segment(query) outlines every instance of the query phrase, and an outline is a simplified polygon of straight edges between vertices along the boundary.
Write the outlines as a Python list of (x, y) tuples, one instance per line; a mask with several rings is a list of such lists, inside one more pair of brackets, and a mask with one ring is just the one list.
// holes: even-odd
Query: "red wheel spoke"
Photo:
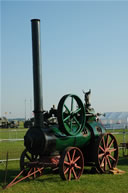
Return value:
[(71, 159), (69, 151), (68, 154), (67, 152), (69, 162), (71, 162)]
[(104, 165), (104, 172), (106, 170), (107, 162), (107, 158), (105, 156)]
[(80, 159), (80, 156), (79, 156), (72, 162), (75, 163)]
[(102, 153), (98, 155), (98, 158), (100, 158), (104, 156), (104, 153)]
[(38, 170), (41, 175), (42, 173), (42, 171), (41, 173), (40, 168), (37, 168), (37, 170)]
[(111, 153), (117, 150), (116, 148), (112, 148), (114, 149), (109, 149), (109, 153)]
[[(33, 177), (34, 179), (36, 176), (36, 174), (34, 173)], [(36, 168), (34, 166), (34, 172), (36, 171)]]
[(108, 147), (109, 135), (107, 134), (106, 146), (107, 147)]
[(99, 145), (99, 148), (104, 152), (106, 150), (103, 149), (101, 145)]
[(68, 180), (72, 180), (71, 179), (72, 168), (70, 168), (69, 171)]
[(64, 160), (64, 164), (68, 165), (69, 167), (70, 165), (70, 163)]
[(75, 163), (74, 167), (81, 170), (82, 168), (76, 164)]
[(109, 149), (111, 147), (114, 141), (114, 139), (112, 139), (108, 147)]
[(67, 167), (65, 171), (64, 172), (64, 176), (69, 170), (69, 166), (68, 169)]
[(101, 168), (104, 162), (105, 157), (104, 156), (100, 164), (100, 166)]
[(111, 163), (108, 156), (107, 155), (107, 160), (110, 170), (112, 168)]
[(72, 157), (72, 161), (73, 161), (75, 156), (76, 150), (77, 149), (74, 149)]
[(77, 179), (77, 176), (75, 171), (73, 167), (72, 169), (73, 173), (75, 179)]
[(104, 135), (102, 139), (103, 143), (104, 149), (106, 148), (105, 144)]
[(109, 155), (108, 155), (112, 160), (116, 161), (116, 160), (113, 156)]
[(33, 168), (31, 168), (28, 173), (28, 175), (31, 173), (32, 169)]

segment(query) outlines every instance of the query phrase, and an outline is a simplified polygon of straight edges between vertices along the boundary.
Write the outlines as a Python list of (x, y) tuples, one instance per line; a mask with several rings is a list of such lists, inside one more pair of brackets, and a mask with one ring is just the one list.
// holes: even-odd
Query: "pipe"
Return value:
[(40, 20), (38, 19), (33, 19), (31, 20), (32, 34), (32, 45), (33, 63), (33, 80), (34, 98), (34, 119), (35, 117), (34, 123), (34, 127), (41, 128), (43, 127), (43, 98), (42, 81), (42, 71), (41, 54), (40, 37)]

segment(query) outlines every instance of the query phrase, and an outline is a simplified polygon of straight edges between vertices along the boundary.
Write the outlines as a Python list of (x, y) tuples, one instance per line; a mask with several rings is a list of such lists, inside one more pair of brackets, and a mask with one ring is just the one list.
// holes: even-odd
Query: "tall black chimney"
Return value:
[(40, 36), (40, 20), (38, 19), (33, 19), (31, 20), (32, 32), (32, 44), (33, 62), (33, 80), (34, 98), (34, 117), (35, 115), (34, 127), (41, 128), (43, 128), (43, 100), (42, 83), (42, 71), (41, 54)]

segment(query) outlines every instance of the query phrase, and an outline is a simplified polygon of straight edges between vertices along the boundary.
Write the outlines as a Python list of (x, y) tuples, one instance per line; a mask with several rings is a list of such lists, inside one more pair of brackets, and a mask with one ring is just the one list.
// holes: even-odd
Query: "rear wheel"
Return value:
[(117, 165), (118, 159), (118, 145), (116, 139), (112, 134), (108, 133), (107, 133), (103, 135), (99, 137), (99, 138), (96, 144), (95, 154), (95, 158), (96, 168), (102, 173), (104, 173), (110, 170), (111, 169), (112, 169)]

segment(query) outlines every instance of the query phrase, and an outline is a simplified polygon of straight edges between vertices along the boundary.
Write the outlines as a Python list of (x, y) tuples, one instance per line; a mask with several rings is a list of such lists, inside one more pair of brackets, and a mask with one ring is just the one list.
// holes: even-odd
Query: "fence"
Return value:
[(119, 132), (110, 132), (114, 135), (115, 135), (116, 138), (119, 146), (119, 150), (123, 151), (122, 152), (122, 156), (128, 156), (128, 131), (126, 130), (123, 131), (123, 130)]
[(9, 161), (15, 160), (19, 160), (21, 154), (24, 149), (24, 136), (27, 130), (28, 129), (0, 129), (0, 162), (2, 162), (6, 160), (6, 156), (8, 151), (8, 155)]
[[(20, 159), (20, 156), (22, 152), (24, 149), (24, 136), (27, 130), (28, 129), (0, 129), (0, 162), (2, 162), (6, 160), (6, 156), (8, 151), (8, 159), (9, 161), (18, 160)], [(128, 143), (128, 128), (127, 130), (123, 130), (123, 128), (121, 131), (115, 130), (111, 130), (111, 134), (112, 132), (115, 136), (118, 142), (118, 144), (123, 143)], [(125, 149), (125, 147), (119, 147), (120, 150), (122, 149), (122, 153)], [(122, 154), (121, 151), (120, 151), (120, 155)]]

